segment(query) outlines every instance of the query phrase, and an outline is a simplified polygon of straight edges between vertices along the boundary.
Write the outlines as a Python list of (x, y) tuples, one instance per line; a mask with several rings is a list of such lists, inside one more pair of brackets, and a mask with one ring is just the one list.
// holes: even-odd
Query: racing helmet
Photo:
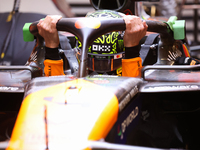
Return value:
[[(88, 62), (87, 66), (88, 68), (89, 74), (93, 73), (104, 74), (113, 75), (117, 75), (121, 76), (122, 70), (122, 60), (121, 60), (124, 56), (124, 49), (125, 51), (123, 40), (123, 36), (124, 32), (122, 31), (117, 31), (115, 32), (111, 32), (103, 35), (97, 38), (90, 46), (88, 50)], [(107, 10), (100, 10), (96, 11), (87, 13), (86, 17), (92, 17), (97, 18), (101, 17), (112, 18), (120, 18), (124, 15), (123, 14), (115, 11)], [(79, 40), (79, 42), (78, 47), (81, 48), (81, 44)]]

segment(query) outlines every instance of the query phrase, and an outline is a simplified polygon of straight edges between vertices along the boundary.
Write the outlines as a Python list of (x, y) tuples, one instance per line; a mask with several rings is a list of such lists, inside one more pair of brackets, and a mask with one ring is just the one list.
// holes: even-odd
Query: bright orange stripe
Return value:
[(93, 62), (92, 66), (93, 68), (93, 72), (95, 70), (94, 67), (94, 58), (92, 58), (92, 64)]
[(113, 59), (111, 59), (111, 71), (113, 71)]
[(86, 148), (82, 150), (93, 150), (89, 147)]
[(90, 133), (89, 137), (88, 135), (88, 140), (99, 140), (106, 137), (106, 136), (111, 129), (114, 124), (117, 120), (118, 116), (118, 112), (119, 108), (118, 105), (118, 101), (116, 97), (117, 96), (113, 96), (113, 97), (105, 108), (102, 112)]
[(186, 44), (182, 44), (184, 52), (186, 57), (190, 57), (189, 51), (188, 50), (186, 46), (184, 45)]

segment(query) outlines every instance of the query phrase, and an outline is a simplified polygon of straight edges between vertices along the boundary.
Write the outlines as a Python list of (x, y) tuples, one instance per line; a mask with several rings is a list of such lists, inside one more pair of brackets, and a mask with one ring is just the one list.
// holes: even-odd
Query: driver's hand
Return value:
[(145, 21), (142, 21), (139, 17), (131, 15), (126, 15), (124, 16), (123, 17), (123, 18), (126, 24), (126, 28), (123, 40), (124, 40), (124, 46), (127, 47), (133, 47), (138, 45), (140, 41), (146, 34), (146, 32), (148, 27)]
[(53, 48), (57, 48), (59, 45), (59, 38), (58, 33), (56, 27), (56, 23), (59, 22), (57, 21), (63, 17), (59, 15), (49, 15), (47, 16), (46, 16), (44, 20), (40, 20), (38, 24), (37, 25), (39, 34), (44, 38), (46, 47)]

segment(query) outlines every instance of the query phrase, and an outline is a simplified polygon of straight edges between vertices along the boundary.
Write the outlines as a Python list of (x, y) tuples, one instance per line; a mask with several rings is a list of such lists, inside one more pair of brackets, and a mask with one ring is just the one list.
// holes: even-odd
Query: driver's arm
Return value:
[(59, 22), (57, 21), (63, 17), (60, 16), (55, 15), (51, 16), (45, 16), (47, 17), (43, 20), (39, 20), (41, 21), (37, 24), (39, 34), (44, 38), (45, 42), (45, 53), (44, 70), (45, 76), (49, 76), (64, 75), (63, 66), (63, 61), (60, 57), (58, 51), (59, 42), (59, 38), (58, 33), (56, 27), (56, 23)]
[(125, 34), (123, 39), (124, 40), (125, 52), (125, 59), (122, 60), (122, 76), (137, 77), (141, 75), (142, 61), (142, 60), (139, 56), (139, 52), (141, 47), (139, 44), (140, 40), (146, 35), (146, 32), (148, 27), (145, 21), (142, 21), (139, 17), (135, 16), (131, 16), (130, 15), (122, 17), (125, 19), (126, 26)]

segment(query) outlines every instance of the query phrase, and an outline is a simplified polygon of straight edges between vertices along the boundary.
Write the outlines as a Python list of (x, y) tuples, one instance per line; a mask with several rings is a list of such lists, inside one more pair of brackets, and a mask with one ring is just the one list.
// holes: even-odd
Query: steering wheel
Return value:
[[(89, 47), (95, 39), (104, 34), (109, 32), (116, 31), (124, 31), (126, 28), (125, 21), (121, 18), (92, 18), (82, 17), (78, 17), (76, 18), (64, 18), (60, 19), (57, 23), (57, 30), (60, 31), (64, 31), (69, 32), (73, 34), (78, 37), (82, 44), (82, 49), (79, 68), (78, 77), (85, 77), (87, 74), (86, 70), (87, 68), (87, 59), (88, 49)], [(146, 22), (148, 26), (148, 31), (161, 33), (160, 34), (160, 36), (165, 38), (164, 39), (167, 41), (171, 41), (173, 37), (172, 34), (169, 29), (167, 24), (162, 22), (152, 21), (146, 21)], [(37, 37), (38, 36), (38, 32), (37, 25), (38, 21), (36, 22), (31, 24), (29, 28), (30, 32)]]
[(107, 9), (112, 10), (118, 11), (122, 9), (126, 4), (128, 0), (109, 0), (109, 5), (108, 2), (105, 0), (90, 0), (91, 5), (93, 6), (95, 10)]

